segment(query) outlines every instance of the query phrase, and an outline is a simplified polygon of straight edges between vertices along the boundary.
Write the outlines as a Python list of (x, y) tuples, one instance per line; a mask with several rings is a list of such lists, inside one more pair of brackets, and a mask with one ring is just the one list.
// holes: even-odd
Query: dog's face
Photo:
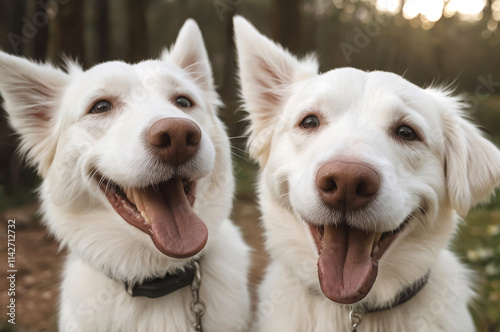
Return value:
[[(319, 75), (314, 60), (299, 61), (256, 31), (248, 22), (238, 17), (235, 21), (243, 97), (251, 120), (250, 152), (261, 164), (261, 202), (264, 214), (273, 215), (278, 210), (291, 216), (290, 221), (264, 216), (271, 250), (286, 264), (293, 266), (298, 262), (317, 261), (315, 273), (303, 273), (304, 282), (312, 289), (321, 289), (325, 296), (338, 303), (351, 304), (363, 300), (375, 285), (380, 285), (392, 278), (404, 285), (412, 282), (424, 274), (438, 253), (446, 244), (454, 229), (453, 208), (464, 215), (471, 206), (490, 194), (500, 182), (500, 153), (492, 144), (485, 140), (473, 126), (461, 117), (461, 101), (437, 89), (421, 89), (397, 75), (383, 72), (368, 73), (349, 68), (335, 70)], [(391, 295), (375, 290), (371, 300), (387, 301)], [(418, 267), (412, 267), (418, 257)]]
[(132, 65), (121, 62), (103, 63), (85, 71), (70, 63), (67, 73), (46, 65), (40, 65), (0, 53), (0, 88), (11, 123), (21, 136), (23, 149), (44, 178), (41, 192), (46, 221), (56, 236), (72, 250), (108, 273), (125, 280), (130, 276), (140, 279), (182, 265), (188, 260), (199, 256), (211, 234), (215, 233), (220, 222), (229, 215), (233, 187), (228, 139), (215, 113), (220, 102), (213, 86), (211, 70), (200, 31), (194, 21), (188, 21), (181, 30), (174, 47), (159, 60), (151, 60)]

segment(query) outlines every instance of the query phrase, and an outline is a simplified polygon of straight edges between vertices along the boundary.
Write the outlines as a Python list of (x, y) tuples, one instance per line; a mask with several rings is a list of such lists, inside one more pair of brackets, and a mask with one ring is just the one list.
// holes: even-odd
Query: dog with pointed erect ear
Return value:
[[(473, 295), (471, 287), (473, 277), (448, 248), (460, 221), (473, 206), (488, 199), (500, 184), (500, 151), (467, 119), (467, 105), (447, 89), (435, 87), (423, 89), (392, 73), (376, 71), (366, 72), (351, 68), (336, 69), (320, 74), (314, 56), (299, 59), (260, 33), (243, 17), (236, 17), (234, 21), (242, 99), (250, 122), (248, 147), (250, 155), (260, 164), (259, 196), (267, 247), (272, 260), (259, 291), (259, 304), (255, 321), (255, 331), (356, 331), (387, 332), (443, 331), (466, 332), (475, 330), (467, 305)], [(271, 311), (265, 309), (270, 300), (274, 304)]]
[(59, 331), (171, 331), (245, 331), (248, 326), (250, 303), (247, 281), (249, 250), (238, 229), (229, 219), (234, 187), (229, 141), (216, 110), (222, 105), (214, 86), (211, 67), (200, 30), (194, 20), (186, 20), (173, 47), (163, 52), (159, 59), (130, 64), (118, 61), (99, 64), (85, 71), (75, 63), (68, 61), (65, 70), (0, 52), (0, 91), (9, 122), (20, 138), (19, 150), (43, 179), (39, 192), (44, 223), (68, 252), (62, 284), (59, 317)]

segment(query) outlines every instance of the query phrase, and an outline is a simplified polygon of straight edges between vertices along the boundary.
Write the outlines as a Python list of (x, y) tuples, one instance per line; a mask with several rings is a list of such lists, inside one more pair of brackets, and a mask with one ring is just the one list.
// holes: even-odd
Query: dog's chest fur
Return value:
[[(380, 312), (363, 314), (361, 323), (356, 331), (383, 332), (389, 331), (408, 332), (460, 331), (467, 332), (474, 331), (473, 323), (466, 305), (472, 295), (469, 283), (465, 276), (467, 272), (450, 252), (444, 251), (432, 269), (431, 276), (426, 286), (412, 299), (408, 302), (392, 309)], [(318, 293), (313, 294), (307, 287), (280, 263), (274, 263), (269, 268), (264, 283), (259, 292), (261, 304), (257, 316), (258, 331), (266, 332), (277, 331), (309, 331), (313, 332), (350, 331), (349, 308), (333, 303)]]
[[(67, 262), (62, 290), (62, 300), (59, 327), (60, 331), (163, 331), (167, 332), (194, 331), (194, 315), (190, 309), (192, 298), (190, 287), (185, 287), (161, 298), (132, 297), (126, 292), (123, 284), (114, 281), (74, 256), (70, 255)], [(221, 235), (234, 239), (225, 243), (216, 243), (206, 251), (206, 256), (201, 262), (202, 283), (199, 296), (206, 306), (206, 311), (202, 318), (204, 331), (247, 331), (249, 304), (247, 285), (241, 282), (246, 279), (248, 259), (247, 247), (242, 241), (235, 226), (226, 221), (221, 227)]]

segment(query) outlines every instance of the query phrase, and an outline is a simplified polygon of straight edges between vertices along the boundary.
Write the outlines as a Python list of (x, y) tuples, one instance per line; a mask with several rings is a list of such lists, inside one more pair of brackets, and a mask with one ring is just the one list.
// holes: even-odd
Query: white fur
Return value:
[[(202, 255), (201, 267), (202, 279), (200, 295), (207, 307), (202, 321), (206, 331), (234, 331), (246, 329), (250, 308), (247, 278), (249, 251), (238, 229), (228, 220), (234, 187), (228, 138), (216, 112), (221, 103), (214, 88), (211, 69), (200, 30), (194, 21), (188, 20), (181, 30), (175, 45), (158, 60), (151, 60), (132, 65), (121, 62), (102, 63), (86, 71), (69, 62), (67, 72), (0, 52), (0, 88), (11, 125), (21, 135), (20, 149), (43, 177), (40, 193), (45, 224), (69, 252), (63, 280), (59, 326), (60, 331), (193, 331), (194, 317), (190, 310), (191, 293), (188, 287), (158, 299), (133, 298), (126, 293), (123, 284), (108, 277), (125, 282), (140, 282), (149, 277), (176, 271)], [(202, 142), (195, 158), (180, 169), (181, 176), (197, 179), (195, 211), (208, 226), (209, 239), (205, 249), (191, 259), (176, 259), (167, 257), (157, 250), (150, 237), (127, 223), (114, 211), (93, 178), (93, 168), (122, 187), (142, 187), (168, 179), (173, 172), (168, 166), (155, 164), (143, 142), (147, 129), (157, 120), (170, 117), (186, 117), (198, 124), (202, 131)], [(101, 99), (111, 99), (114, 104), (113, 114), (99, 115), (87, 114), (91, 105)], [(175, 106), (174, 101), (177, 95), (188, 95), (197, 105), (186, 112)]]
[[(257, 331), (349, 331), (349, 306), (337, 304), (326, 298), (320, 290), (317, 267), (318, 253), (305, 219), (318, 224), (326, 224), (336, 216), (322, 204), (315, 185), (315, 177), (319, 167), (327, 161), (339, 156), (355, 158), (369, 164), (381, 175), (381, 187), (376, 199), (360, 212), (347, 215), (347, 223), (361, 229), (381, 232), (397, 229), (409, 214), (414, 213), (408, 227), (400, 234), (380, 260), (378, 276), (369, 294), (359, 302), (379, 306), (390, 303), (401, 290), (431, 271), (429, 283), (414, 299), (391, 310), (365, 314), (358, 331), (473, 331), (474, 326), (466, 305), (472, 295), (470, 274), (447, 248), (460, 220), (455, 210), (464, 216), (471, 207), (490, 195), (500, 183), (500, 151), (463, 117), (464, 103), (447, 92), (436, 88), (422, 89), (394, 74), (382, 72), (365, 72), (350, 68), (339, 69), (319, 74), (311, 57), (299, 60), (261, 34), (243, 18), (238, 17), (234, 20), (243, 99), (251, 121), (249, 151), (260, 163), (259, 198), (267, 240), (266, 246), (273, 259), (259, 293), (260, 299), (255, 327)], [(400, 142), (394, 135), (398, 123), (410, 124), (420, 132), (422, 142)], [(322, 124), (316, 131), (306, 131), (298, 125), (307, 114), (317, 114)]]

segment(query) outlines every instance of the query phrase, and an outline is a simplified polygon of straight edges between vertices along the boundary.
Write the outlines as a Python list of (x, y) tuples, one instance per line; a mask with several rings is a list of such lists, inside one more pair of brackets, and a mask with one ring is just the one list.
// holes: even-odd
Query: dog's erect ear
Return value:
[(443, 116), (445, 150), (446, 172), (447, 188), (451, 204), (460, 215), (465, 216), (472, 207), (480, 202), (487, 201), (494, 192), (495, 188), (500, 186), (500, 151), (491, 142), (484, 138), (478, 128), (467, 120), (463, 110), (464, 104), (454, 97), (449, 97), (448, 106), (453, 106), (446, 110)]
[(240, 79), (245, 108), (251, 120), (249, 146), (250, 155), (262, 163), (267, 160), (268, 149), (273, 129), (276, 125), (276, 120), (290, 95), (293, 84), (317, 74), (318, 70), (318, 64), (313, 56), (300, 61), (280, 46), (258, 32), (255, 27), (242, 17), (236, 16), (234, 20), (235, 39), (237, 47)]
[(38, 64), (23, 58), (9, 55), (0, 51), (0, 93), (4, 100), (4, 107), (7, 112), (10, 124), (21, 137), (20, 151), (25, 154), (30, 164), (36, 167), (41, 175), (45, 175), (52, 161), (56, 147), (56, 137), (54, 121), (54, 116), (62, 97), (62, 91), (69, 81), (69, 75), (62, 71), (48, 64)]
[(170, 62), (185, 70), (195, 81), (199, 85), (204, 89), (208, 89), (211, 91), (214, 87), (212, 71), (208, 55), (204, 43), (202, 34), (196, 22), (192, 19), (188, 19), (182, 27), (174, 44), (169, 51), (164, 51), (161, 58)]

